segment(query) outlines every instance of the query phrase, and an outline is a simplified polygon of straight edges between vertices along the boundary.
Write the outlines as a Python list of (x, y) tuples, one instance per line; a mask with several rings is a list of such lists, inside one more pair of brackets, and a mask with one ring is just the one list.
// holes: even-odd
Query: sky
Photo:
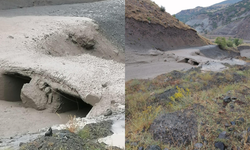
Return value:
[(181, 11), (182, 10), (190, 9), (194, 8), (198, 6), (205, 7), (210, 6), (217, 3), (224, 1), (226, 0), (151, 0), (153, 1), (160, 6), (164, 6), (166, 10), (166, 12), (170, 13), (172, 15), (177, 13)]

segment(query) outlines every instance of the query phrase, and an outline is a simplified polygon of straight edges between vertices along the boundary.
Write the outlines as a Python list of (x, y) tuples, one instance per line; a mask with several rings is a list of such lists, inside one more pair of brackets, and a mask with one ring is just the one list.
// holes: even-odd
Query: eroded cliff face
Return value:
[(126, 35), (126, 50), (133, 49), (151, 49), (168, 50), (186, 47), (202, 46), (210, 44), (210, 41), (198, 35), (196, 31), (188, 26), (181, 22), (177, 19), (161, 9), (158, 5), (153, 2), (149, 0), (126, 0), (126, 29), (125, 27)]
[(173, 27), (169, 27), (167, 28), (158, 24), (153, 24), (151, 23), (138, 21), (132, 18), (126, 18), (126, 49), (131, 49), (129, 48), (136, 49), (156, 49), (165, 51), (166, 50), (171, 50), (179, 48), (193, 47), (198, 46), (203, 46), (209, 44), (209, 41), (206, 40), (199, 36), (196, 31), (192, 29), (184, 30), (179, 28)]

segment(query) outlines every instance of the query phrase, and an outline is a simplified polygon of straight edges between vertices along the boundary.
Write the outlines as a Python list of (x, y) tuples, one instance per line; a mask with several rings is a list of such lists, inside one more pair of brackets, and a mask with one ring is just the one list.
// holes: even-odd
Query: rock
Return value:
[(144, 150), (144, 147), (139, 147), (138, 150)]
[(221, 139), (225, 139), (226, 137), (226, 131), (224, 131), (220, 133), (218, 138)]
[(42, 81), (41, 80), (38, 84), (39, 89), (42, 90), (46, 87), (46, 83)]
[(207, 145), (208, 143), (208, 141), (206, 140), (204, 140), (204, 144)]
[(73, 43), (78, 44), (82, 47), (87, 49), (88, 50), (93, 49), (96, 43), (93, 36), (91, 36), (87, 34), (82, 34), (78, 33), (76, 34), (72, 34), (68, 36), (71, 38), (71, 39)]
[(248, 127), (247, 131), (249, 134), (250, 131), (250, 127)]
[[(53, 130), (53, 136), (41, 136), (34, 140), (35, 141), (31, 141), (28, 143), (22, 144), (22, 147), (21, 145), (20, 150), (39, 150), (37, 149), (58, 150), (63, 148), (65, 149), (76, 150), (80, 150), (89, 149), (90, 146), (90, 144), (92, 149), (105, 149), (104, 146), (98, 145), (97, 147), (97, 143), (96, 143), (89, 141), (85, 141), (78, 135), (67, 130)], [(59, 136), (60, 134), (64, 134), (65, 136), (63, 137)], [(67, 140), (64, 138), (67, 137)]]
[[(150, 131), (153, 135), (155, 141), (161, 141), (165, 144), (174, 144), (181, 145), (190, 144), (197, 134), (198, 130), (196, 116), (191, 110), (184, 110), (183, 112), (181, 111), (177, 111), (173, 113), (168, 113), (160, 115), (154, 120), (149, 129), (149, 133)], [(177, 144), (176, 140), (177, 141), (179, 142)]]
[(163, 149), (166, 150), (170, 150), (167, 148)]
[(25, 143), (21, 142), (19, 143), (19, 147), (20, 147)]
[(44, 90), (45, 93), (48, 94), (51, 92), (51, 88), (50, 87), (46, 87)]
[(157, 145), (152, 145), (150, 146), (149, 146), (145, 149), (148, 150), (163, 150)]
[(230, 98), (233, 100), (237, 100), (237, 98), (235, 97)]
[(246, 143), (250, 143), (250, 136), (248, 136)]
[(226, 122), (225, 127), (229, 127), (231, 126), (227, 123)]
[(36, 108), (34, 109), (40, 110), (44, 110), (46, 107), (47, 99), (46, 95), (43, 91), (39, 90), (39, 88), (35, 85), (31, 83), (27, 83), (29, 84), (24, 84), (22, 89), (21, 90), (21, 96), (20, 96), (23, 103), (25, 107)]
[(202, 148), (203, 144), (201, 143), (196, 143), (195, 146), (195, 148), (200, 149)]
[(223, 142), (217, 142), (214, 144), (215, 148), (217, 148), (221, 150), (225, 150), (225, 146)]
[(227, 96), (223, 98), (223, 100), (226, 104), (227, 103), (231, 102), (231, 97)]
[(14, 37), (12, 36), (7, 36), (9, 37), (7, 38), (14, 39)]
[(48, 104), (51, 104), (53, 100), (53, 94), (51, 92), (48, 96)]
[(242, 123), (244, 122), (244, 118), (240, 118), (236, 121), (237, 125), (243, 124)]
[(231, 125), (236, 125), (235, 121), (231, 121), (231, 123), (230, 121)]
[(104, 116), (108, 116), (112, 115), (112, 110), (109, 109), (108, 108), (104, 114)]
[(247, 133), (247, 131), (243, 131), (240, 136), (241, 139), (244, 139), (246, 137)]
[(52, 129), (51, 126), (45, 134), (45, 136), (52, 136), (53, 132), (52, 133)]
[(131, 142), (130, 145), (135, 147), (139, 144), (137, 142)]

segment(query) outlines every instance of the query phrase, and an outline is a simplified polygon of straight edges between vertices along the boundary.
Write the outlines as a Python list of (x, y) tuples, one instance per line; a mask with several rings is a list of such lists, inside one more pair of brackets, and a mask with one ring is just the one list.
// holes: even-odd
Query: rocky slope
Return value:
[(176, 19), (177, 17), (180, 21), (185, 22), (186, 22), (196, 17), (197, 15), (208, 12), (214, 12), (214, 11), (222, 9), (226, 7), (235, 3), (239, 2), (241, 0), (228, 0), (224, 1), (220, 3), (215, 4), (209, 7), (201, 7), (199, 6), (193, 9), (183, 10), (180, 12), (176, 14)]
[[(242, 38), (248, 40), (250, 39), (249, 32), (250, 34), (249, 28), (250, 6), (250, 1), (248, 0), (243, 0), (239, 2), (231, 5), (219, 10), (215, 10), (211, 12), (207, 10), (196, 14), (186, 22), (186, 24), (191, 26), (192, 27), (200, 33), (217, 36), (229, 36), (233, 37)], [(212, 8), (210, 7), (209, 7), (205, 9)], [(180, 15), (176, 15), (177, 17)]]
[(126, 0), (126, 10), (125, 14), (126, 24), (125, 32), (126, 40), (126, 50), (133, 49), (154, 49), (165, 50), (174, 49), (182, 47), (201, 46), (208, 44), (210, 42), (205, 39), (199, 36), (195, 30), (184, 24), (164, 11), (157, 5), (153, 2), (149, 0)]

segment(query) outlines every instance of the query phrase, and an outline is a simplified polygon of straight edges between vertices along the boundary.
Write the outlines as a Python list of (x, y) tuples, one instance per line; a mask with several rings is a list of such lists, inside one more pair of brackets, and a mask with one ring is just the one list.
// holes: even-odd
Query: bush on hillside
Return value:
[(160, 10), (163, 12), (165, 12), (165, 7), (163, 6), (161, 6)]
[(217, 43), (218, 45), (221, 49), (226, 49), (227, 47), (227, 43), (225, 37), (217, 37), (215, 41), (216, 45)]
[(244, 42), (243, 41), (243, 40), (238, 38), (232, 39), (230, 36), (227, 41), (225, 38), (226, 37), (217, 37), (215, 41), (216, 45), (217, 43), (218, 45), (221, 49), (226, 49), (234, 47), (235, 48)]
[(241, 39), (236, 38), (233, 40), (235, 45), (238, 46), (243, 43), (243, 40)]

